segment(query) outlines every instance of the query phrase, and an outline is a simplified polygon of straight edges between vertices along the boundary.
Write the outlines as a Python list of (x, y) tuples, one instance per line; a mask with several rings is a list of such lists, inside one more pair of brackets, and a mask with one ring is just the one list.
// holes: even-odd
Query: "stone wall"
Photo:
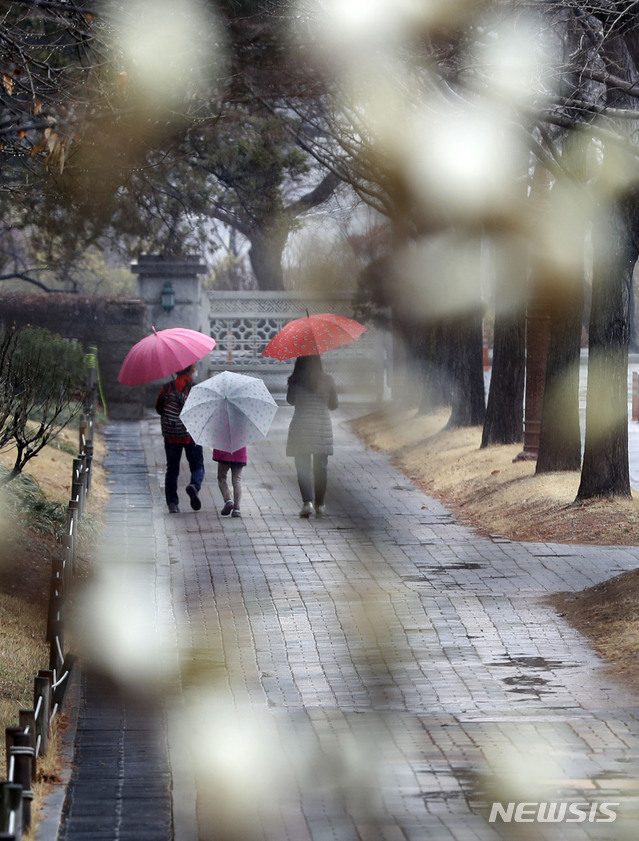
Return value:
[(147, 334), (146, 324), (147, 318), (145, 302), (139, 299), (113, 298), (61, 293), (11, 293), (0, 295), (0, 324), (5, 327), (30, 325), (44, 327), (69, 339), (77, 339), (86, 350), (90, 345), (98, 348), (99, 371), (101, 384), (109, 417), (115, 419), (133, 419), (141, 417), (144, 411), (144, 389), (120, 385), (117, 381), (117, 375), (121, 364), (130, 347)]

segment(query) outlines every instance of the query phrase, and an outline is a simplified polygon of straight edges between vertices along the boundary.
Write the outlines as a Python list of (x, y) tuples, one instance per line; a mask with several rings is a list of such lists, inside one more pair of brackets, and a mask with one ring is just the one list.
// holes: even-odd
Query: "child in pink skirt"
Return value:
[[(241, 495), (241, 472), (247, 461), (247, 448), (244, 447), (233, 452), (229, 452), (218, 449), (213, 449), (213, 460), (218, 462), (217, 481), (224, 500), (224, 505), (220, 512), (222, 516), (230, 515), (235, 518), (241, 517), (240, 507)], [(227, 479), (229, 469), (231, 473), (231, 479), (233, 491), (232, 498)]]

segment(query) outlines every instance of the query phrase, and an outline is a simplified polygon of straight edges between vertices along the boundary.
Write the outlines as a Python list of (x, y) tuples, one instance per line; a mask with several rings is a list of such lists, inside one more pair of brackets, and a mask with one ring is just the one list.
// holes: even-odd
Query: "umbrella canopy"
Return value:
[(287, 323), (269, 342), (262, 355), (282, 360), (305, 356), (322, 354), (326, 351), (357, 340), (367, 328), (353, 319), (329, 313), (304, 316)]
[(193, 386), (181, 411), (180, 418), (196, 443), (232, 452), (266, 436), (277, 409), (277, 404), (261, 379), (228, 371), (224, 371), (204, 381)]
[(153, 333), (136, 343), (128, 352), (121, 366), (117, 380), (124, 385), (137, 385), (150, 382), (170, 375), (179, 371), (198, 361), (215, 347), (215, 339), (192, 329), (175, 327), (157, 331), (153, 327)]

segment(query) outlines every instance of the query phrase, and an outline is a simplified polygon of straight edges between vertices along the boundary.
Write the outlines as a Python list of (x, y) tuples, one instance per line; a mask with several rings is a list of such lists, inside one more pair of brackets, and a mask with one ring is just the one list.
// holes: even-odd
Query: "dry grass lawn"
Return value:
[[(62, 551), (52, 534), (36, 534), (19, 526), (0, 508), (0, 729), (17, 725), (19, 709), (33, 709), (33, 681), (39, 670), (48, 668), (49, 650), (45, 637), (52, 559)], [(77, 454), (79, 443), (77, 431), (64, 429), (57, 440), (30, 462), (24, 472), (35, 480), (50, 501), (59, 501), (66, 505), (70, 497), (73, 451)], [(34, 814), (36, 818), (48, 783), (56, 778), (55, 736), (60, 722), (54, 722), (49, 755), (38, 762), (39, 778), (34, 785)], [(98, 512), (107, 493), (99, 462), (101, 451), (100, 441), (96, 438), (96, 459), (88, 510)], [(6, 466), (12, 465), (12, 452), (0, 452), (0, 463)], [(5, 767), (5, 738), (0, 741), (0, 767)], [(29, 841), (35, 828), (35, 820), (32, 831), (24, 840)]]
[[(574, 543), (605, 545), (639, 545), (639, 503), (636, 497), (630, 500), (596, 500), (580, 504), (574, 502), (580, 479), (578, 472), (548, 474), (536, 477), (534, 461), (512, 461), (521, 451), (521, 445), (503, 446), (480, 449), (481, 428), (446, 431), (448, 411), (420, 417), (414, 409), (385, 407), (351, 422), (354, 429), (370, 447), (390, 453), (395, 464), (426, 493), (445, 502), (458, 518), (485, 535), (498, 535), (520, 541)], [(639, 573), (637, 569), (578, 594), (555, 594), (549, 599), (592, 643), (602, 656), (610, 661), (617, 676), (639, 693), (638, 657), (639, 647)]]

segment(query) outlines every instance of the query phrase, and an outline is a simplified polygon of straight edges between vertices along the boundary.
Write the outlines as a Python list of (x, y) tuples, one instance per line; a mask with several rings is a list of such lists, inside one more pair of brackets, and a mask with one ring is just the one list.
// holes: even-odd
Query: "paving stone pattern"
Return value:
[(146, 841), (156, 841), (172, 837), (172, 816), (169, 796), (170, 776), (166, 754), (157, 749), (164, 737), (157, 730), (158, 719), (148, 715), (148, 710), (128, 704), (111, 692), (96, 675), (83, 675), (82, 702), (75, 746), (74, 771), (67, 793), (66, 811), (59, 835), (60, 841)]
[[(116, 688), (90, 669), (82, 674), (72, 774), (68, 788), (58, 837), (59, 841), (157, 841), (173, 837), (170, 793), (171, 779), (168, 762), (163, 712), (156, 705), (124, 699)], [(118, 548), (117, 554), (109, 551), (101, 562), (120, 565), (123, 575), (139, 577), (141, 567), (151, 588), (156, 577), (152, 538), (153, 531), (149, 516), (152, 511), (147, 469), (137, 423), (111, 426), (106, 433), (108, 449), (106, 462), (109, 478), (110, 497), (105, 514), (107, 533)]]
[[(609, 676), (586, 642), (542, 601), (545, 593), (581, 589), (638, 565), (639, 549), (526, 544), (479, 537), (394, 469), (385, 455), (367, 450), (347, 428), (352, 406), (335, 412), (336, 452), (329, 464), (328, 517), (302, 521), (292, 462), (283, 451), (291, 409), (281, 406), (268, 439), (250, 447), (240, 519), (222, 518), (213, 462), (207, 457), (202, 511), (192, 513), (182, 489), (182, 514), (165, 514), (163, 491), (164, 454), (157, 419), (110, 424), (108, 445), (122, 455), (110, 463), (112, 487), (120, 490), (109, 529), (119, 528), (123, 558), (150, 587), (160, 625), (169, 627), (177, 645), (180, 681), (189, 694), (183, 677), (208, 671), (230, 698), (269, 715), (284, 753), (299, 772), (296, 782), (271, 809), (255, 806), (259, 816), (242, 837), (270, 841), (453, 841), (523, 837), (530, 839), (630, 839), (638, 816), (639, 725), (637, 704)], [(525, 835), (514, 835), (517, 825), (487, 822), (492, 801), (618, 802), (618, 820), (524, 824)], [(208, 821), (217, 801), (210, 785), (194, 771), (195, 798), (188, 800), (189, 785), (177, 774), (176, 745), (169, 733), (168, 748), (173, 771), (175, 838), (182, 841), (222, 838)], [(156, 810), (163, 831), (137, 838), (170, 839), (165, 805)], [(166, 765), (158, 759), (157, 774), (160, 789), (167, 777)], [(132, 488), (122, 491), (122, 476), (134, 473)], [(136, 458), (141, 440), (147, 465)]]

